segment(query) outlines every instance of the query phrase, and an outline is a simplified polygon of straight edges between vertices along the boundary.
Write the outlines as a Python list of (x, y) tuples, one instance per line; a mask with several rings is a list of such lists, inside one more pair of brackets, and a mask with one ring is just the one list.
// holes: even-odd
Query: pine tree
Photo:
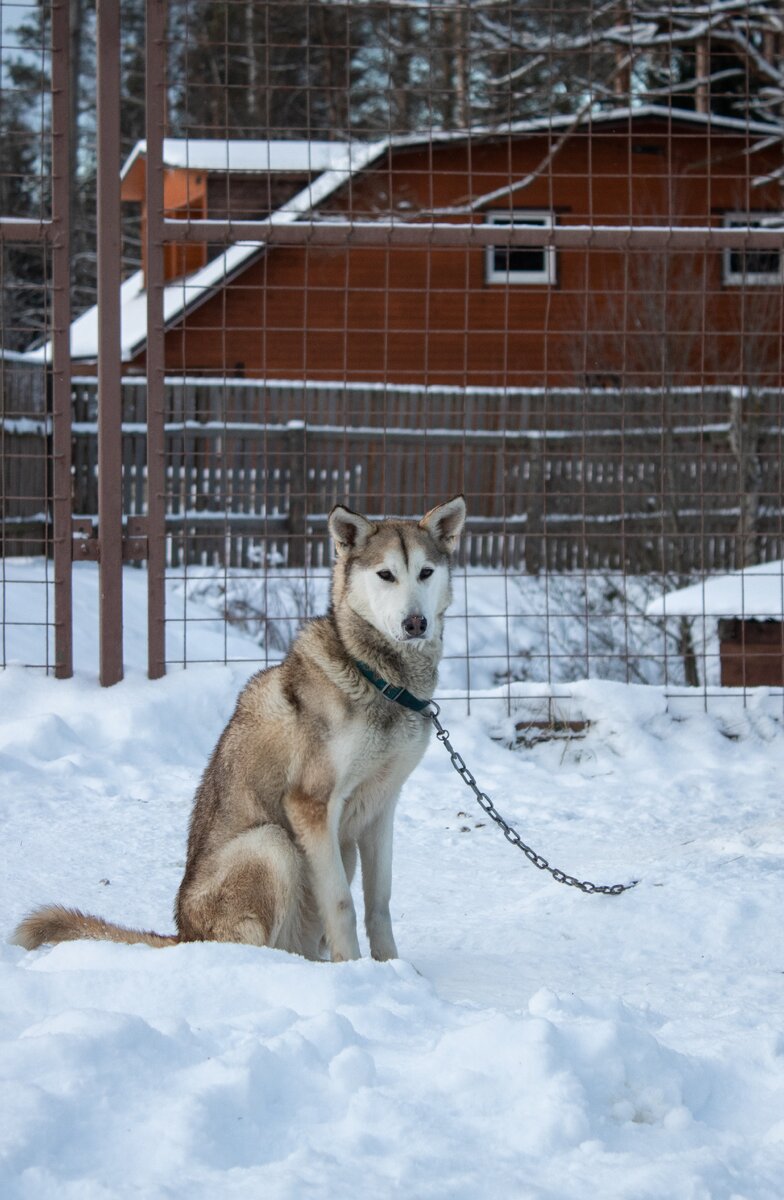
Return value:
[[(0, 111), (0, 214), (17, 218), (36, 218), (48, 215), (48, 183), (50, 159), (48, 138), (49, 108), (46, 99), (44, 61), (48, 34), (42, 12), (35, 12), (33, 21), (25, 23), (16, 33), (19, 49), (5, 70)], [(11, 244), (3, 245), (0, 285), (0, 335), (5, 349), (22, 350), (45, 332), (47, 253), (43, 247)]]
[[(5, 91), (0, 119), (0, 166), (1, 210), (9, 216), (46, 215), (50, 212), (51, 128), (50, 76), (48, 70), (49, 4), (39, 0), (13, 33), (18, 47), (5, 66), (10, 87)], [(75, 316), (96, 302), (96, 187), (95, 130), (96, 126), (95, 11), (89, 0), (70, 0), (72, 86), (70, 116), (71, 166), (70, 170), (72, 305)], [(46, 265), (40, 250), (7, 250), (2, 281), (3, 329), (18, 331), (4, 343), (24, 348), (47, 334)], [(124, 0), (122, 11), (122, 70), (121, 139), (124, 156), (144, 134), (144, 0)], [(135, 269), (140, 260), (138, 217), (127, 215), (125, 272)]]

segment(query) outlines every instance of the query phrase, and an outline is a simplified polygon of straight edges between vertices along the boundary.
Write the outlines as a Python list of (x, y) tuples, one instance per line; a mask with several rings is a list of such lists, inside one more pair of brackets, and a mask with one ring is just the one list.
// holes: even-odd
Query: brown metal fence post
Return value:
[(55, 637), (55, 674), (57, 678), (69, 678), (73, 672), (72, 602), (72, 535), (70, 325), (71, 320), (70, 257), (70, 25), (68, 0), (53, 0), (52, 13), (52, 219), (53, 226), (52, 265), (53, 284), (52, 387), (53, 441), (52, 492)]
[(121, 280), (120, 156), (120, 0), (97, 0), (97, 127), (98, 155), (97, 222), (98, 281), (98, 440), (100, 593), (100, 683), (108, 687), (123, 678), (122, 618), (122, 464), (121, 449), (122, 427), (120, 290)]
[(148, 603), (148, 675), (152, 680), (165, 674), (165, 393), (164, 385), (165, 357), (163, 307), (164, 272), (163, 229), (163, 144), (166, 104), (166, 0), (146, 0), (146, 201), (145, 258), (147, 305), (146, 373), (147, 377), (147, 487)]

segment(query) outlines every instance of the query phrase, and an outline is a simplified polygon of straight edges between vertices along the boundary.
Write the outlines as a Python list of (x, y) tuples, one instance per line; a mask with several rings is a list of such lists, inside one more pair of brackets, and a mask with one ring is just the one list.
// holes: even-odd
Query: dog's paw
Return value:
[(371, 943), (371, 955), (374, 960), (379, 961), (387, 961), (399, 958), (399, 956), (396, 945), (393, 938), (387, 939), (378, 939)]

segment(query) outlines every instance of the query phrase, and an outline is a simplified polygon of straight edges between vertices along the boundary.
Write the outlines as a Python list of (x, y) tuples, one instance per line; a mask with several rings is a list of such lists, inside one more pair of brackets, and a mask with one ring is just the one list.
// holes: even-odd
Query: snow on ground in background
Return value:
[[(682, 666), (674, 650), (675, 640), (666, 643), (663, 622), (647, 618), (644, 611), (651, 595), (662, 588), (656, 577), (640, 578), (616, 575), (564, 574), (538, 577), (472, 568), (469, 572), (454, 571), (454, 600), (447, 615), (444, 658), (440, 674), (441, 689), (466, 690), (486, 689), (508, 679), (543, 680), (574, 680), (588, 675), (634, 682), (665, 682), (665, 658), (667, 681), (676, 684), (682, 680)], [(312, 570), (304, 580), (301, 574), (279, 570), (261, 575), (255, 570), (229, 572), (208, 568), (191, 572), (186, 580), (168, 579), (175, 609), (191, 603), (222, 613), (229, 610), (274, 660), (285, 651), (301, 619), (324, 611), (328, 601), (328, 571)]]
[[(559, 703), (593, 721), (585, 738), (509, 750), (512, 726), (503, 697), (443, 707), (453, 741), (499, 809), (553, 865), (600, 883), (640, 878), (637, 889), (620, 897), (585, 896), (538, 872), (490, 826), (435, 741), (404, 790), (397, 819), (393, 918), (402, 961), (313, 964), (280, 953), (241, 946), (191, 945), (163, 950), (78, 942), (32, 953), (0, 944), (0, 1194), (7, 1200), (256, 1197), (287, 1200), (360, 1196), (513, 1200), (780, 1200), (784, 1175), (784, 825), (780, 784), (784, 763), (779, 701), (761, 692), (717, 717), (685, 702), (673, 715), (660, 689), (592, 680), (558, 688)], [(130, 664), (124, 683), (102, 692), (88, 667), (61, 683), (15, 666), (0, 674), (0, 803), (4, 869), (0, 892), (5, 933), (35, 903), (60, 900), (126, 923), (169, 930), (194, 786), (252, 664), (192, 667), (152, 684), (143, 677), (143, 572), (125, 572)], [(76, 608), (81, 646), (95, 638), (95, 573), (78, 571)], [(206, 611), (189, 632), (195, 656), (210, 657), (223, 638), (221, 625)], [(530, 719), (532, 700), (520, 697), (516, 719)], [(231, 654), (258, 651), (232, 634)], [(549, 689), (514, 685), (526, 698)]]
[[(38, 559), (0, 560), (0, 618), (3, 639), (1, 663), (54, 667), (54, 614), (53, 563)], [(222, 619), (222, 607), (215, 603), (212, 608), (193, 602), (178, 578), (166, 581), (166, 661), (174, 663), (249, 661), (253, 670), (264, 664), (264, 652)], [(74, 619), (74, 662), (86, 679), (98, 674), (99, 586), (99, 569), (92, 563), (75, 563), (73, 597)], [(129, 567), (123, 571), (123, 612), (125, 664), (128, 669), (146, 670), (147, 572)], [(296, 622), (291, 620), (292, 634)]]
[[(682, 684), (684, 667), (676, 647), (680, 636), (679, 621), (652, 619), (644, 614), (651, 597), (661, 593), (661, 579), (581, 573), (533, 577), (471, 568), (471, 572), (455, 572), (453, 603), (448, 613), (440, 685), (443, 691), (477, 692), (511, 680), (570, 682), (588, 676), (627, 682)], [(171, 571), (167, 578), (167, 658), (169, 662), (246, 661), (267, 664), (281, 660), (302, 619), (323, 612), (328, 604), (329, 576), (325, 569), (297, 572), (188, 567), (185, 572)], [(5, 618), (2, 663), (53, 663), (53, 612), (52, 565), (40, 559), (5, 561), (0, 582), (0, 609)], [(94, 619), (77, 614), (74, 661), (97, 669), (97, 618), (98, 570), (92, 563), (76, 563), (75, 605), (88, 605)], [(127, 663), (142, 667), (145, 661), (146, 573), (129, 567), (124, 572)], [(718, 646), (714, 622), (693, 621), (693, 635), (704, 680), (718, 682)], [(223, 621), (228, 611), (233, 623)]]

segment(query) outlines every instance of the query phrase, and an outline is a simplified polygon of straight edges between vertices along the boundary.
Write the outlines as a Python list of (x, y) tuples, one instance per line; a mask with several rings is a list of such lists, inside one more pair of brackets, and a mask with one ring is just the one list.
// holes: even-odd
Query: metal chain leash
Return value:
[(439, 722), (440, 708), (432, 699), (424, 712), (431, 720), (436, 730), (436, 735), (449, 754), (452, 765), (462, 780), (472, 791), (480, 807), (502, 830), (507, 841), (521, 850), (532, 864), (539, 869), (548, 872), (558, 882), (578, 889), (587, 894), (618, 895), (635, 887), (637, 880), (627, 884), (597, 885), (589, 881), (582, 881), (556, 868), (551, 867), (547, 861), (524, 842), (517, 831), (507, 823), (498, 812), (489, 796), (479, 789), (475, 778), (465, 763), (461, 755), (455, 751), (449, 739), (449, 731)]

